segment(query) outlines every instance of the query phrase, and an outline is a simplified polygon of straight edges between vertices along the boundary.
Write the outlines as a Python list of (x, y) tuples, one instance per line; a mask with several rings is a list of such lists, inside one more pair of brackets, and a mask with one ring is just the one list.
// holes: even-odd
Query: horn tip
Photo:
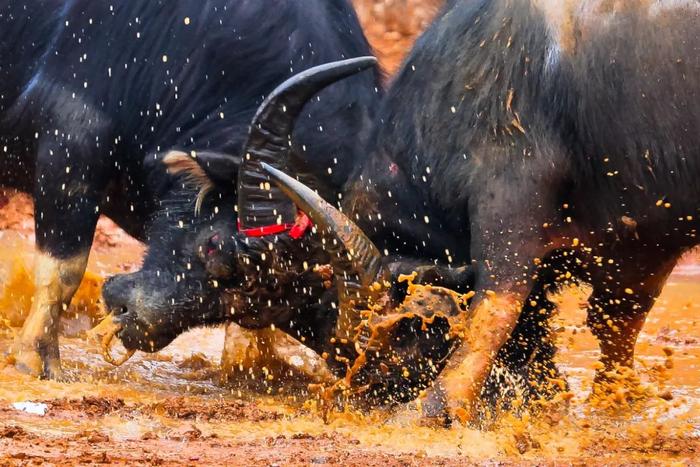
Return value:
[(259, 163), (261, 170), (273, 180), (277, 182), (281, 182), (285, 180), (285, 179), (289, 177), (284, 171), (280, 170), (265, 162), (261, 161)]
[(272, 166), (265, 162), (261, 161), (260, 160), (259, 164), (262, 170), (267, 173), (270, 174), (274, 173), (275, 169)]
[(361, 56), (351, 60), (362, 69), (365, 69), (378, 64), (378, 59), (373, 56)]

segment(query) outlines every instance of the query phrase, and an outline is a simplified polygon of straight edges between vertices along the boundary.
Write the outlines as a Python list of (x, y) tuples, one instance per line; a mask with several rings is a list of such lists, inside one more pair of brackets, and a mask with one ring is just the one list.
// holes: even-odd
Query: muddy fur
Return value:
[[(105, 295), (110, 308), (119, 312), (149, 306), (152, 320), (164, 332), (164, 342), (202, 316), (220, 315), (221, 303), (212, 297), (218, 292), (207, 269), (211, 262), (199, 254), (219, 232), (215, 250), (229, 239), (236, 223), (234, 188), (229, 184), (197, 201), (198, 190), (184, 177), (169, 175), (160, 159), (172, 150), (218, 153), (239, 157), (253, 113), (269, 92), (287, 77), (313, 66), (335, 60), (372, 54), (349, 0), (281, 0), (261, 1), (207, 0), (145, 1), (39, 0), (31, 5), (5, 0), (0, 6), (0, 183), (34, 195), (37, 248), (42, 252), (63, 261), (88, 253), (98, 216), (105, 213), (133, 236), (149, 244), (145, 270), (120, 282), (111, 281)], [(360, 144), (375, 113), (380, 94), (380, 71), (375, 69), (341, 82), (307, 107), (295, 131), (295, 150), (326, 168), (334, 164), (336, 174), (325, 178), (330, 191), (342, 185), (356, 158), (365, 157)], [(154, 349), (165, 345), (154, 335), (140, 343), (143, 348)], [(27, 348), (36, 347), (38, 338), (28, 339)]]
[[(617, 348), (623, 342), (636, 340), (636, 331), (628, 323), (642, 320), (681, 253), (696, 244), (700, 215), (700, 108), (700, 37), (698, 7), (690, 2), (662, 2), (653, 9), (647, 2), (614, 10), (600, 10), (587, 24), (586, 39), (572, 48), (563, 48), (546, 11), (526, 0), (453, 1), (416, 43), (383, 103), (370, 144), (374, 155), (355, 179), (346, 203), (352, 207), (354, 193), (366, 190), (377, 194), (373, 215), (382, 214), (381, 230), (391, 234), (375, 236), (383, 248), (444, 261), (446, 246), (454, 258), (473, 260), (476, 276), (475, 290), (514, 291), (526, 303), (535, 300), (537, 310), (552, 308), (541, 292), (547, 279), (533, 261), (562, 246), (584, 245), (586, 267), (571, 268), (594, 286), (589, 321), (611, 360), (629, 360), (630, 350)], [(546, 337), (546, 328), (525, 309), (513, 339), (524, 338), (530, 345), (506, 344), (500, 356), (515, 366), (536, 360), (546, 361), (552, 352), (539, 345)], [(611, 335), (597, 321), (603, 309), (613, 315), (620, 329)], [(371, 232), (378, 230), (376, 224), (360, 216), (361, 225)], [(415, 212), (416, 216), (395, 216), (396, 212)], [(605, 349), (606, 341), (617, 343)]]
[[(558, 378), (548, 320), (554, 308), (546, 293), (560, 282), (577, 279), (592, 285), (588, 323), (600, 341), (605, 367), (631, 363), (635, 339), (645, 316), (679, 256), (697, 242), (700, 189), (700, 115), (695, 105), (700, 94), (700, 38), (697, 6), (691, 2), (562, 2), (515, 0), (455, 0), (447, 3), (439, 16), (417, 42), (384, 97), (366, 149), (369, 158), (355, 168), (344, 188), (341, 207), (392, 261), (441, 267), (469, 266), (463, 283), (450, 285), (476, 291), (475, 304), (489, 291), (507, 295), (525, 304), (512, 336), (496, 359), (516, 381), (542, 383)], [(503, 389), (495, 372), (484, 390), (487, 398), (500, 393), (506, 401), (515, 392)], [(557, 388), (540, 390), (524, 387), (524, 398), (550, 397)], [(284, 238), (275, 251), (285, 251)], [(612, 326), (600, 317), (610, 315)], [(320, 181), (324, 176), (323, 167), (318, 167)]]

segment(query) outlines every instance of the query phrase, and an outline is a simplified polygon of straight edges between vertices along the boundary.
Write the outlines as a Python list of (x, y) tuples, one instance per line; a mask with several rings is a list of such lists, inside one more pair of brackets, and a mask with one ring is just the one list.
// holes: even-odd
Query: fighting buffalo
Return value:
[[(635, 342), (647, 314), (680, 256), (698, 243), (700, 113), (695, 105), (700, 94), (700, 37), (698, 5), (691, 2), (569, 2), (485, 1), (453, 3), (418, 42), (384, 101), (368, 148), (373, 154), (346, 191), (341, 205), (370, 235), (380, 226), (388, 235), (376, 236), (379, 248), (391, 249), (386, 239), (398, 238), (422, 251), (427, 259), (441, 254), (471, 259), (475, 296), (469, 305), (461, 343), (427, 397), (430, 401), (444, 398), (450, 414), (469, 420), (497, 355), (510, 365), (527, 365), (550, 351), (541, 319), (554, 309), (546, 291), (572, 276), (592, 285), (587, 322), (601, 345), (602, 376), (618, 367), (632, 366)], [(545, 376), (555, 380), (556, 368), (549, 367)], [(323, 208), (312, 205), (303, 207), (312, 211)]]
[[(238, 178), (241, 233), (234, 244), (235, 270), (243, 271), (244, 283), (227, 291), (233, 319), (251, 320), (250, 325), (278, 320), (301, 340), (322, 350), (312, 339), (331, 336), (327, 358), (350, 366), (365, 362), (374, 374), (392, 374), (383, 383), (395, 382), (397, 368), (410, 379), (410, 368), (370, 359), (373, 340), (360, 332), (366, 324), (397, 342), (441, 333), (449, 348), (419, 342), (410, 349), (426, 359), (407, 357), (440, 375), (425, 396), (428, 408), (444, 404), (448, 415), (469, 420), (496, 359), (537, 374), (540, 382), (557, 378), (546, 319), (554, 308), (547, 292), (572, 277), (592, 285), (587, 322), (600, 343), (603, 373), (633, 363), (634, 345), (646, 315), (679, 257), (697, 243), (700, 187), (700, 113), (696, 105), (700, 91), (700, 34), (696, 2), (645, 2), (484, 0), (451, 2), (416, 44), (383, 100), (365, 151), (370, 155), (355, 169), (340, 198), (323, 199), (277, 170), (282, 168), (315, 189), (333, 167), (309, 164), (286, 150), (298, 97), (313, 94), (299, 82), (288, 100), (269, 101), (255, 121)], [(398, 308), (390, 272), (423, 263), (424, 275), (455, 288), (472, 289), (474, 293), (446, 298), (444, 288), (427, 288), (419, 298), (427, 311), (415, 315), (410, 296), (401, 298), (408, 309), (399, 320), (389, 320)], [(289, 226), (267, 237), (249, 237), (244, 231), (269, 226)], [(324, 291), (324, 269), (309, 266), (328, 264), (334, 298)], [(309, 224), (306, 214), (317, 226), (298, 240)], [(386, 318), (380, 323), (370, 322), (374, 312)], [(304, 331), (306, 319), (318, 322)]]
[[(18, 369), (43, 377), (60, 378), (61, 370), (57, 330), (58, 316), (71, 300), (84, 272), (98, 216), (106, 214), (134, 236), (150, 245), (141, 274), (111, 280), (103, 298), (120, 312), (144, 314), (161, 329), (138, 347), (157, 351), (194, 322), (219, 315), (220, 307), (217, 285), (225, 286), (232, 260), (229, 238), (236, 229), (236, 187), (229, 183), (237, 169), (223, 153), (241, 157), (251, 118), (266, 95), (287, 77), (318, 64), (367, 55), (370, 51), (351, 4), (347, 0), (201, 1), (130, 1), (113, 3), (97, 1), (40, 0), (28, 7), (24, 2), (4, 1), (0, 6), (0, 177), (2, 184), (34, 195), (37, 256), (36, 292), (31, 311), (10, 353)], [(323, 180), (329, 193), (339, 189), (359, 152), (380, 96), (379, 73), (375, 68), (328, 89), (307, 106), (295, 131), (293, 150), (314, 163), (336, 169)], [(197, 196), (202, 179), (212, 180), (224, 189), (212, 189), (206, 198)], [(194, 156), (202, 167), (197, 173), (189, 170)], [(163, 159), (168, 160), (169, 172), (164, 171)]]

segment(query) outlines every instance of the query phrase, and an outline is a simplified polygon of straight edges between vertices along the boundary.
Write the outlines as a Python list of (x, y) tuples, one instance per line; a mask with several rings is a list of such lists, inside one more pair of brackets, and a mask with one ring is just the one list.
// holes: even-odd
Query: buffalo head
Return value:
[[(247, 326), (251, 319), (273, 324), (298, 338), (322, 355), (342, 379), (333, 387), (352, 399), (359, 399), (373, 405), (411, 400), (434, 379), (443, 367), (451, 351), (458, 345), (467, 297), (439, 287), (409, 285), (407, 294), (396, 294), (396, 278), (397, 264), (382, 255), (368, 236), (337, 207), (326, 201), (315, 188), (322, 184), (319, 173), (293, 157), (288, 148), (298, 108), (304, 105), (299, 90), (304, 89), (307, 97), (313, 95), (321, 84), (326, 85), (348, 65), (341, 62), (307, 71), (283, 84), (259, 110), (238, 173), (239, 252), (235, 268), (247, 286), (226, 291), (232, 309), (240, 310), (233, 319)], [(282, 171), (294, 167), (295, 179)]]
[[(462, 295), (441, 287), (413, 284), (414, 275), (394, 277), (390, 266), (369, 238), (350, 219), (307, 186), (266, 163), (260, 163), (260, 170), (302, 211), (308, 214), (324, 242), (317, 247), (326, 251), (337, 295), (337, 313), (336, 326), (326, 338), (335, 344), (337, 354), (341, 354), (340, 349), (350, 347), (355, 351), (353, 359), (347, 360), (344, 377), (332, 389), (341, 391), (347, 398), (374, 405), (409, 401), (418, 396), (419, 391), (429, 386), (442, 369), (453, 349), (459, 344), (465, 308), (469, 295)], [(396, 281), (409, 283), (406, 295), (397, 301), (393, 289)]]
[[(205, 248), (195, 248), (182, 260), (187, 262), (201, 288), (190, 295), (195, 300), (184, 302), (147, 293), (148, 282), (135, 275), (113, 280), (105, 287), (105, 299), (114, 314), (107, 322), (106, 348), (112, 335), (117, 335), (128, 349), (158, 350), (187, 328), (230, 320), (249, 328), (275, 325), (321, 354), (340, 378), (334, 388), (350, 399), (376, 405), (412, 400), (433, 381), (460, 340), (467, 298), (444, 288), (409, 284), (407, 293), (396, 295), (394, 285), (411, 277), (395, 277), (396, 266), (382, 255), (368, 236), (339, 209), (322, 198), (323, 180), (290, 151), (293, 124), (307, 102), (325, 86), (376, 63), (373, 58), (361, 58), (319, 66), (297, 75), (278, 87), (265, 101), (256, 114), (242, 158), (217, 158), (214, 163), (224, 165), (211, 175), (210, 158), (181, 155), (172, 160), (198, 179), (208, 198), (221, 213), (213, 185), (221, 184), (215, 174), (237, 173), (237, 214), (235, 231), (231, 222), (209, 229), (226, 247), (212, 244), (210, 236), (196, 237), (195, 245), (204, 242)], [(110, 292), (118, 287), (129, 289), (126, 304), (114, 299)], [(177, 277), (167, 276), (174, 295), (179, 295)], [(294, 166), (295, 179), (282, 171)], [(204, 222), (213, 222), (217, 217), (209, 212)], [(212, 288), (211, 281), (219, 281), (218, 288)], [(156, 289), (168, 290), (166, 283)], [(224, 212), (233, 217), (231, 209)]]
[[(162, 349), (181, 333), (193, 327), (235, 321), (249, 328), (268, 326), (274, 322), (262, 305), (280, 295), (273, 282), (267, 287), (237, 266), (248, 267), (251, 263), (251, 251), (267, 247), (267, 241), (257, 243), (243, 233), (245, 220), (237, 215), (240, 198), (263, 205), (265, 200), (256, 200), (257, 187), (248, 186), (248, 179), (242, 178), (238, 185), (235, 180), (243, 159), (254, 153), (273, 153), (289, 149), (291, 128), (285, 126), (287, 119), (279, 120), (268, 109), (282, 109), (289, 115), (295, 117), (300, 114), (308, 101), (327, 86), (343, 78), (374, 66), (377, 62), (372, 56), (346, 60), (331, 66), (323, 66), (304, 72), (288, 81), (269, 95), (254, 118), (243, 155), (230, 155), (207, 151), (170, 151), (155, 157), (171, 173), (172, 186), (149, 230), (149, 248), (140, 271), (114, 276), (104, 285), (103, 296), (110, 315), (96, 332), (104, 335), (105, 355), (112, 362), (107, 347), (116, 335), (131, 353), (136, 350), (152, 352)], [(257, 254), (255, 267), (260, 271), (274, 270), (304, 280), (304, 271), (293, 270), (288, 264), (266, 264), (263, 256)], [(260, 212), (258, 221), (268, 221)]]

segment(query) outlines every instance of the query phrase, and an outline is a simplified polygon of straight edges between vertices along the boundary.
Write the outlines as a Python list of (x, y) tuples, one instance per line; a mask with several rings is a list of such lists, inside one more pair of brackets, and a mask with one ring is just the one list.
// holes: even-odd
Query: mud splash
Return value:
[[(3, 326), (20, 327), (28, 315), (30, 310), (35, 289), (34, 283), (33, 252), (26, 249), (26, 242), (20, 235), (13, 232), (3, 232), (0, 247), (0, 256), (4, 263), (0, 271), (0, 314)], [(86, 329), (95, 325), (101, 316), (100, 295), (104, 277), (93, 271), (88, 271), (85, 275), (69, 309), (63, 314), (61, 324), (61, 332), (65, 335), (74, 335), (82, 329)]]
[[(383, 298), (380, 303), (369, 304), (368, 308), (360, 313), (360, 318), (349, 343), (354, 346), (358, 354), (354, 361), (346, 361), (347, 368), (345, 376), (329, 386), (315, 385), (325, 419), (334, 406), (343, 406), (348, 403), (356, 407), (374, 407), (405, 402), (415, 399), (421, 391), (427, 388), (441, 370), (450, 353), (459, 344), (464, 326), (464, 317), (469, 295), (462, 295), (444, 288), (414, 284), (416, 274), (399, 276), (398, 281), (407, 284), (407, 294), (403, 302), (392, 310)], [(375, 282), (375, 286), (378, 291), (382, 286)]]
[[(0, 370), (0, 464), (19, 462), (185, 464), (335, 464), (404, 465), (408, 463), (459, 465), (495, 462), (508, 464), (609, 463), (694, 464), (700, 453), (700, 276), (689, 274), (683, 264), (680, 274), (674, 274), (651, 314), (637, 347), (637, 372), (613, 378), (612, 386), (593, 394), (591, 389), (598, 354), (596, 342), (584, 325), (585, 316), (578, 306), (586, 291), (575, 290), (558, 297), (559, 362), (572, 389), (533, 415), (520, 418), (506, 414), (487, 432), (461, 427), (438, 431), (420, 425), (414, 408), (391, 413), (377, 411), (365, 416), (349, 410), (330, 413), (325, 424), (310, 399), (282, 391), (268, 391), (274, 395), (219, 386), (219, 361), (224, 339), (223, 329), (203, 329), (183, 335), (161, 353), (153, 355), (140, 354), (117, 370), (102, 360), (99, 347), (80, 336), (62, 339), (62, 356), (72, 382), (62, 383), (32, 380), (7, 367)], [(97, 250), (90, 268), (99, 277), (123, 269), (124, 264), (109, 263), (115, 252)], [(31, 242), (23, 237), (4, 237), (4, 258), (18, 257), (23, 261), (31, 251)], [(21, 279), (29, 272), (6, 260), (9, 282), (21, 285), (14, 296), (28, 289)], [(28, 401), (47, 404), (44, 417), (19, 411), (10, 404)], [(7, 348), (13, 336), (10, 327), (0, 331), (0, 351)], [(88, 304), (99, 300), (89, 286), (84, 293)], [(255, 369), (250, 377), (266, 379), (261, 369)], [(283, 377), (265, 387), (285, 386)]]

